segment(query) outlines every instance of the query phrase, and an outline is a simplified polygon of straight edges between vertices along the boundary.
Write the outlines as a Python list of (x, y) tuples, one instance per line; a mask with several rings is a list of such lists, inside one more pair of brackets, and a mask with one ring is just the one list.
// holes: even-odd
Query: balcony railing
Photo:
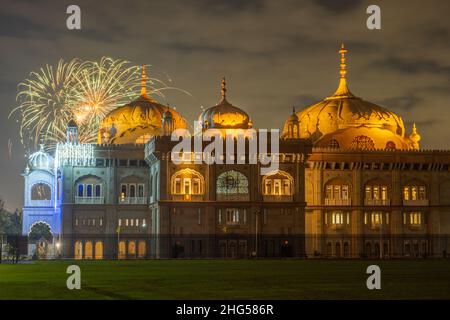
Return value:
[(119, 201), (118, 199), (119, 204), (146, 204), (147, 202), (147, 198), (145, 197), (119, 197)]
[(428, 206), (429, 204), (429, 200), (427, 199), (418, 199), (414, 200), (403, 200), (403, 205), (406, 206)]
[(263, 195), (263, 201), (270, 202), (292, 202), (293, 198), (293, 196), (291, 195)]
[(364, 202), (365, 205), (368, 206), (389, 206), (390, 204), (390, 199), (365, 199)]
[(78, 204), (103, 204), (104, 202), (104, 197), (80, 197), (76, 196), (75, 199), (75, 203)]
[(325, 201), (325, 205), (336, 206), (344, 206), (351, 205), (351, 199), (327, 199), (326, 197)]

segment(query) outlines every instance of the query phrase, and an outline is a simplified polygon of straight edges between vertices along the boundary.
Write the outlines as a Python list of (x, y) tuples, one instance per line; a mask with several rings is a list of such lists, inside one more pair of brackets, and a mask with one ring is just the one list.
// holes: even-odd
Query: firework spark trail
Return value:
[[(31, 72), (30, 77), (19, 84), (17, 98), (18, 106), (13, 109), (9, 116), (18, 114), (20, 119), (20, 137), (23, 145), (36, 148), (42, 139), (46, 145), (47, 149), (53, 149), (57, 143), (65, 140), (67, 123), (73, 118), (77, 123), (79, 128), (79, 140), (83, 143), (92, 143), (96, 141), (100, 122), (112, 110), (131, 101), (138, 94), (141, 81), (141, 69), (137, 66), (131, 66), (129, 61), (104, 57), (97, 61), (83, 61), (79, 59), (74, 59), (66, 62), (61, 58), (55, 67), (47, 65), (36, 72)], [(164, 90), (176, 90), (191, 96), (189, 92), (169, 85), (156, 78), (149, 78), (149, 92), (153, 95), (165, 99)]]

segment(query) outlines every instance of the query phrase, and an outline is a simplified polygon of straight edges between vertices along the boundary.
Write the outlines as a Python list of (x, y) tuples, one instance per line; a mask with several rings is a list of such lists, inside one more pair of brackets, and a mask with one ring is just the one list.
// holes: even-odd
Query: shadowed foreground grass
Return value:
[[(450, 260), (410, 260), (377, 261), (355, 260), (349, 261), (335, 260), (149, 260), (147, 261), (56, 261), (38, 262), (26, 265), (12, 265), (0, 264), (0, 299), (434, 299), (450, 299)], [(366, 286), (366, 269), (371, 263), (381, 266), (382, 276), (382, 290), (368, 290)], [(66, 286), (66, 267), (72, 264), (81, 266), (82, 290), (68, 290)]]

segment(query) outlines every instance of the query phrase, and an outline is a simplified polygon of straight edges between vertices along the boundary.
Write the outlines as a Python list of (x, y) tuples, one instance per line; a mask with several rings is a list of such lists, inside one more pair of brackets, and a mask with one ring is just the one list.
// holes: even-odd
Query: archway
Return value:
[(46, 223), (41, 221), (35, 223), (31, 226), (28, 234), (29, 248), (29, 253), (31, 253), (35, 259), (44, 259), (49, 258), (55, 255), (55, 249), (53, 245), (53, 235), (51, 231), (51, 227)]

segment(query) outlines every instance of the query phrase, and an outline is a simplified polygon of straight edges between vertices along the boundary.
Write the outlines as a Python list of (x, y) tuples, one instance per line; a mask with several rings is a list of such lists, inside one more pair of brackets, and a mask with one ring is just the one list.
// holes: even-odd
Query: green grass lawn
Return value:
[[(149, 260), (147, 261), (50, 261), (19, 265), (0, 264), (0, 299), (433, 299), (450, 299), (450, 260), (403, 260), (381, 261), (354, 260), (348, 261), (334, 260)], [(366, 286), (366, 267), (371, 264), (378, 264), (382, 269), (382, 290), (368, 290)], [(66, 286), (66, 267), (72, 264), (80, 265), (82, 274), (81, 290), (68, 290)]]

